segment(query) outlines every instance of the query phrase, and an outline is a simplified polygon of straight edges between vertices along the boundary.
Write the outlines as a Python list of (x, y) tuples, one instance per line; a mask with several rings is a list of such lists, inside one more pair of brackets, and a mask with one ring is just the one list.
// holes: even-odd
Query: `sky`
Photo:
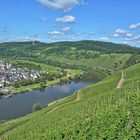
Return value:
[(37, 40), (45, 42), (67, 41), (84, 40), (97, 40), (101, 41), (110, 42), (130, 44), (130, 45), (140, 47), (140, 0), (0, 0), (0, 42), (11, 41), (24, 41)]

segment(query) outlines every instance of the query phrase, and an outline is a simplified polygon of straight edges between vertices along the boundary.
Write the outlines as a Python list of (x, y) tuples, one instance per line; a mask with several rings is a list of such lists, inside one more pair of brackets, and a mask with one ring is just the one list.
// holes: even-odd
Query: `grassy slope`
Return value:
[[(0, 44), (0, 57), (3, 58), (9, 59), (13, 58), (16, 59), (31, 60), (44, 63), (55, 66), (57, 66), (65, 68), (70, 68), (77, 69), (81, 68), (86, 69), (99, 67), (103, 68), (107, 68), (114, 69), (114, 64), (117, 62), (122, 61), (122, 64), (119, 64), (117, 69), (122, 68), (123, 64), (130, 58), (133, 53), (139, 53), (140, 49), (138, 48), (131, 47), (126, 45), (109, 43), (105, 42), (89, 41), (80, 41), (76, 42), (61, 42), (48, 44), (37, 42), (36, 45), (32, 45), (32, 42), (26, 42), (4, 43)], [(94, 54), (99, 54), (99, 56), (94, 57)]]
[[(72, 66), (76, 66), (80, 68), (84, 67), (85, 68), (100, 68), (105, 69), (103, 68), (110, 69), (114, 69), (114, 70), (117, 68), (114, 68), (114, 64), (117, 63), (118, 63), (118, 65), (117, 69), (121, 69), (124, 65), (127, 60), (131, 57), (131, 54), (101, 54), (103, 55), (98, 56), (100, 57), (87, 59), (85, 58), (75, 59), (71, 59), (60, 56), (56, 56), (58, 57), (51, 55), (53, 56), (49, 56), (45, 59), (48, 60), (54, 60), (59, 63), (64, 64), (65, 64), (69, 67)], [(123, 63), (119, 64), (120, 60)]]
[(48, 72), (58, 74), (59, 72), (59, 71), (58, 67), (56, 67), (45, 64), (37, 62), (25, 60), (21, 60), (17, 59), (19, 60), (15, 59), (8, 59), (8, 61), (14, 65), (18, 65), (21, 64), (19, 65), (26, 64), (32, 64), (36, 66), (40, 66), (41, 70), (45, 72)]
[(46, 109), (16, 120), (5, 123), (0, 126), (0, 135), (2, 140), (19, 140), (17, 139), (24, 140), (41, 140), (39, 139), (46, 140), (55, 139), (59, 140), (64, 139), (66, 140), (73, 139), (89, 140), (98, 139), (112, 140), (117, 139), (121, 140), (126, 139), (133, 139), (137, 140), (140, 139), (140, 104), (140, 76), (139, 78), (140, 70), (140, 63), (125, 70), (125, 83), (121, 89), (116, 89), (117, 84), (121, 76), (119, 72), (107, 78), (95, 85), (85, 88), (81, 90), (82, 96), (80, 100), (76, 102), (62, 107), (55, 111), (48, 114), (47, 113), (49, 109), (62, 103), (67, 102), (76, 98), (76, 96), (74, 95), (63, 100)]

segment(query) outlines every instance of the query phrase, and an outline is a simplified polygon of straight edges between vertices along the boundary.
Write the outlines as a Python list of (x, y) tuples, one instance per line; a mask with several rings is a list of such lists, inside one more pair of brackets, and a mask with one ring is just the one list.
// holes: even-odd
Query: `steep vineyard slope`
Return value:
[[(74, 139), (79, 140), (86, 140), (101, 139), (108, 140), (121, 139), (119, 140), (133, 139), (137, 140), (140, 139), (140, 76), (140, 64), (132, 66), (123, 71), (124, 76), (125, 80), (119, 89), (116, 88), (118, 83), (122, 76), (121, 72), (118, 72), (96, 84), (92, 86), (85, 88), (80, 91), (80, 97), (76, 101), (77, 96), (77, 92), (72, 96), (65, 99), (47, 108), (35, 113), (26, 116), (22, 118), (4, 123), (0, 125), (0, 138), (3, 140), (50, 140), (54, 139), (59, 140), (63, 139), (66, 140)], [(57, 105), (59, 108), (55, 109)]]

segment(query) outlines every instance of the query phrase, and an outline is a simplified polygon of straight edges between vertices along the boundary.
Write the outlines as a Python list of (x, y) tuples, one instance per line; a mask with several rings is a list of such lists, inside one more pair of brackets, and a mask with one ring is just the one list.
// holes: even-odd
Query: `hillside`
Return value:
[[(139, 56), (140, 50), (139, 48), (132, 47), (127, 45), (110, 43), (97, 41), (88, 41), (84, 40), (86, 41), (66, 42), (46, 43), (36, 42), (34, 46), (31, 42), (17, 42), (1, 43), (0, 46), (0, 54), (1, 58), (10, 59), (8, 60), (15, 59), (20, 59), (34, 61), (47, 64), (50, 65), (61, 67), (61, 68), (84, 69), (84, 70), (96, 68), (98, 69), (107, 71), (108, 70), (113, 71), (111, 70), (116, 70), (120, 69), (125, 66), (125, 65), (127, 61), (127, 66), (132, 64), (128, 64), (128, 62), (132, 62), (133, 64), (137, 63), (137, 59), (139, 60)], [(138, 56), (138, 57), (134, 59), (135, 54), (139, 55)], [(129, 61), (130, 58), (133, 61)]]
[(43, 139), (46, 140), (55, 139), (59, 140), (64, 139), (64, 140), (75, 139), (90, 140), (97, 139), (112, 140), (116, 139), (123, 140), (129, 139), (133, 140), (133, 139), (137, 140), (140, 139), (140, 93), (140, 64), (138, 64), (128, 68), (123, 71), (125, 81), (121, 86), (121, 88), (117, 89), (118, 82), (120, 81), (121, 76), (121, 72), (117, 72), (107, 78), (96, 84), (92, 86), (83, 89), (79, 91), (72, 96), (58, 102), (50, 107), (38, 112), (28, 115), (25, 117), (15, 120), (14, 120), (1, 124), (0, 129), (0, 138), (3, 140), (37, 140)]

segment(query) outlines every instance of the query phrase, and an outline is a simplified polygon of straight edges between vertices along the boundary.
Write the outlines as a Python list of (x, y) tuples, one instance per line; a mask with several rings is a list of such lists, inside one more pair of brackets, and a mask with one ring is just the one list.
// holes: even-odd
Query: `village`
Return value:
[(12, 86), (12, 84), (19, 81), (19, 82), (21, 81), (30, 79), (33, 80), (39, 77), (41, 77), (41, 76), (43, 72), (38, 70), (32, 70), (28, 68), (23, 68), (11, 66), (13, 65), (9, 63), (2, 60), (0, 60), (0, 91), (6, 90), (10, 90), (10, 89)]

